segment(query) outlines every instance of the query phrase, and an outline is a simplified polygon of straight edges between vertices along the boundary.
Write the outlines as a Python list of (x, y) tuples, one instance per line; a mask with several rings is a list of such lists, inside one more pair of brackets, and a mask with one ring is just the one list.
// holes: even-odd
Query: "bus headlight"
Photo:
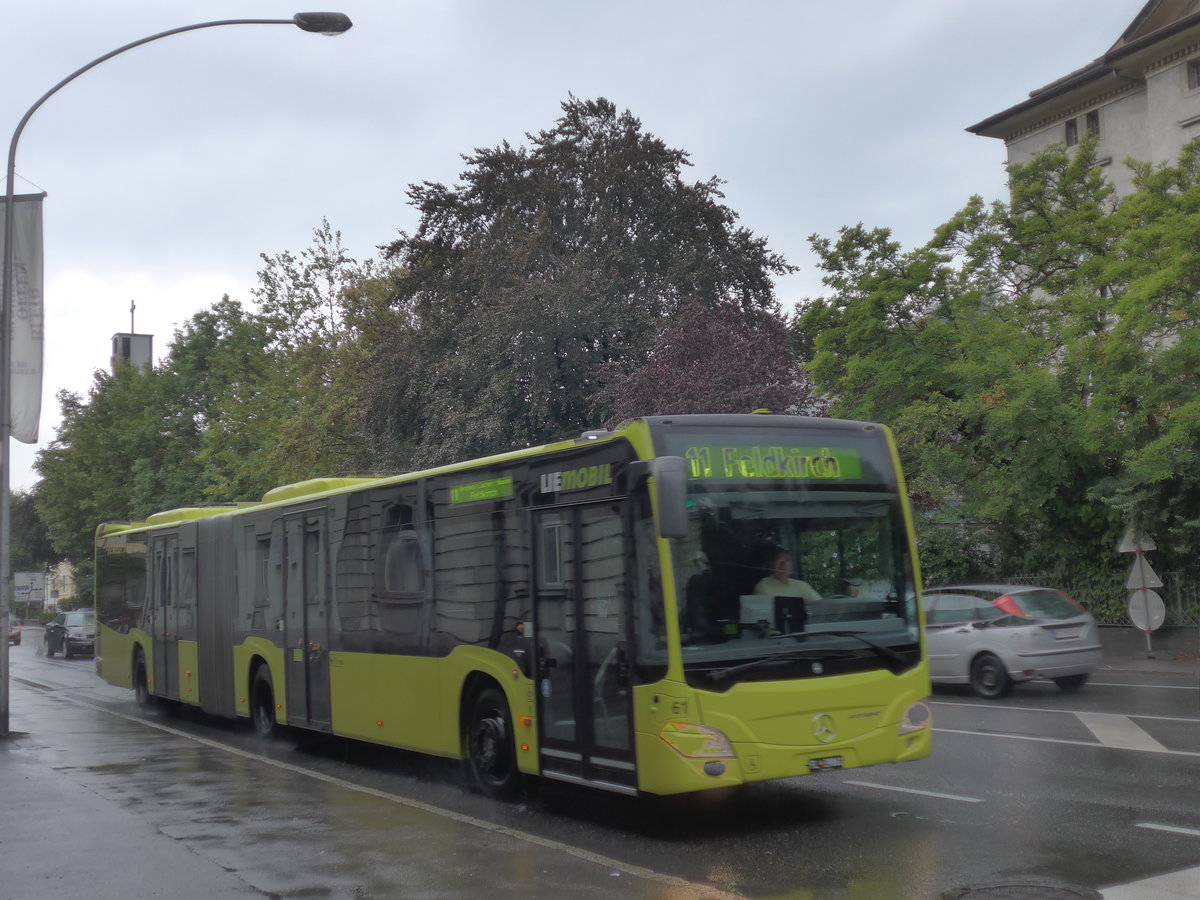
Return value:
[(663, 725), (659, 733), (660, 738), (683, 757), (697, 759), (731, 758), (735, 756), (731, 743), (724, 734), (713, 728), (693, 723), (671, 721)]
[(899, 734), (903, 735), (915, 733), (931, 727), (932, 715), (930, 708), (923, 702), (916, 702), (909, 706), (902, 717), (899, 727)]

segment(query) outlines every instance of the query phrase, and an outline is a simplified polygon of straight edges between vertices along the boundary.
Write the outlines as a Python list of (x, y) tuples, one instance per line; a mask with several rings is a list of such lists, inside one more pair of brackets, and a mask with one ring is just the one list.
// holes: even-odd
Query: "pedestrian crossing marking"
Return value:
[(1167, 749), (1128, 717), (1111, 714), (1076, 712), (1076, 718), (1105, 746), (1122, 749), (1163, 751)]

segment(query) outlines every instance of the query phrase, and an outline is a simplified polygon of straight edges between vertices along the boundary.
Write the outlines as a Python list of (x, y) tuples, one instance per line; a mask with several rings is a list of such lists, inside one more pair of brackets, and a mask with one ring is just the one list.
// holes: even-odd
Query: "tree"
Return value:
[[(263, 456), (273, 445), (270, 410), (258, 401), (275, 375), (264, 350), (268, 332), (262, 322), (227, 297), (208, 310), (199, 312), (177, 330), (165, 360), (153, 371), (121, 362), (113, 373), (97, 371), (87, 398), (66, 391), (58, 393), (63, 419), (53, 442), (39, 453), (35, 466), (41, 478), (36, 504), (56, 551), (77, 562), (90, 557), (93, 531), (103, 521), (140, 520), (154, 512), (177, 507), (260, 497), (273, 484), (271, 471), (263, 465)], [(256, 411), (231, 428), (232, 411), (244, 411), (249, 406)]]
[(713, 310), (693, 304), (660, 333), (644, 364), (628, 374), (614, 370), (608, 383), (595, 397), (596, 408), (611, 410), (608, 425), (643, 415), (702, 413), (746, 413), (762, 407), (781, 413), (821, 415), (824, 404), (818, 401), (791, 348), (786, 322), (773, 311), (726, 306)]
[(72, 392), (60, 391), (58, 397), (63, 419), (53, 442), (38, 452), (35, 467), (42, 478), (35, 503), (56, 551), (67, 559), (84, 560), (91, 556), (92, 535), (101, 521), (138, 519), (163, 506), (149, 505), (158, 460), (167, 453), (169, 438), (162, 426), (154, 373), (126, 364), (119, 365), (114, 373), (97, 372), (87, 400)]
[(592, 425), (592, 401), (601, 371), (612, 365), (629, 372), (641, 365), (663, 326), (690, 301), (708, 308), (770, 309), (774, 301), (771, 275), (791, 270), (784, 260), (736, 222), (736, 215), (722, 203), (718, 179), (688, 183), (681, 177), (689, 157), (642, 130), (640, 121), (605, 99), (582, 101), (572, 97), (562, 105), (563, 115), (552, 129), (529, 136), (531, 150), (504, 144), (468, 155), (462, 184), (452, 188), (428, 182), (410, 188), (409, 196), (422, 215), (417, 229), (388, 245), (387, 257), (398, 266), (391, 288), (393, 352), (375, 359), (374, 376), (392, 387), (378, 396), (374, 412), (383, 421), (408, 423), (412, 464), (424, 465), (556, 439)]
[(58, 561), (58, 556), (54, 551), (45, 526), (38, 515), (36, 507), (36, 487), (34, 491), (15, 491), (10, 494), (11, 525), (10, 542), (11, 571), (40, 571), (49, 563)]
[(379, 452), (381, 432), (367, 415), (375, 379), (365, 376), (367, 363), (379, 353), (376, 341), (386, 341), (388, 336), (377, 331), (380, 314), (387, 320), (383, 269), (374, 260), (358, 261), (346, 251), (340, 234), (325, 219), (315, 231), (313, 242), (297, 257), (289, 252), (261, 256), (266, 266), (258, 272), (259, 286), (254, 290), (268, 334), (273, 381), (262, 399), (271, 402), (274, 442), (266, 469), (292, 481), (323, 474), (346, 474), (373, 469), (391, 460)]
[[(1127, 246), (1145, 241), (1129, 216), (1147, 201), (1131, 198), (1118, 206), (1094, 163), (1094, 141), (1069, 152), (1060, 146), (1010, 170), (1012, 203), (987, 206), (975, 197), (924, 246), (904, 253), (885, 230), (843, 229), (837, 242), (814, 238), (832, 295), (809, 302), (796, 327), (815, 336), (811, 372), (818, 386), (835, 398), (834, 414), (883, 420), (894, 426), (921, 518), (923, 556), (931, 569), (958, 578), (993, 566), (1007, 572), (1109, 571), (1121, 563), (1112, 551), (1134, 508), (1117, 502), (1114, 485), (1145, 480), (1131, 469), (1130, 417), (1118, 415), (1122, 405), (1147, 399), (1149, 386), (1131, 381), (1136, 367), (1121, 336), (1129, 326)], [(1171, 354), (1139, 354), (1139, 366), (1154, 355), (1165, 364)], [(1169, 252), (1191, 253), (1179, 242)]]

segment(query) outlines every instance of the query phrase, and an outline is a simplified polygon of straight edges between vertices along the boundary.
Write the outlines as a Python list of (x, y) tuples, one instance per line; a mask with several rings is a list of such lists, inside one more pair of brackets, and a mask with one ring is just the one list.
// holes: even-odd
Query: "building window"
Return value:
[(1078, 120), (1073, 118), (1066, 121), (1065, 126), (1065, 142), (1068, 147), (1078, 144)]
[(1200, 88), (1200, 59), (1196, 59), (1188, 61), (1187, 66), (1187, 72), (1188, 88), (1193, 89)]
[(1086, 113), (1085, 118), (1085, 125), (1087, 134), (1095, 136), (1100, 136), (1100, 116), (1098, 110), (1093, 110)]

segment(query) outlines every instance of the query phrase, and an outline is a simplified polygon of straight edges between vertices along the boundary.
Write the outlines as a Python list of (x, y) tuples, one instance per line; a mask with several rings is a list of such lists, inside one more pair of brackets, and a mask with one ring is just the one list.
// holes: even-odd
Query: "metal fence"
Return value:
[[(1130, 590), (1125, 587), (1125, 576), (1105, 574), (1101, 576), (1087, 577), (1059, 577), (1047, 575), (1017, 575), (1000, 579), (1001, 583), (1044, 586), (1064, 591), (1072, 596), (1091, 612), (1100, 625), (1131, 625), (1128, 609)], [(1189, 582), (1177, 573), (1167, 573), (1160, 576), (1164, 584), (1155, 590), (1163, 599), (1166, 610), (1164, 627), (1200, 627), (1200, 584)]]

